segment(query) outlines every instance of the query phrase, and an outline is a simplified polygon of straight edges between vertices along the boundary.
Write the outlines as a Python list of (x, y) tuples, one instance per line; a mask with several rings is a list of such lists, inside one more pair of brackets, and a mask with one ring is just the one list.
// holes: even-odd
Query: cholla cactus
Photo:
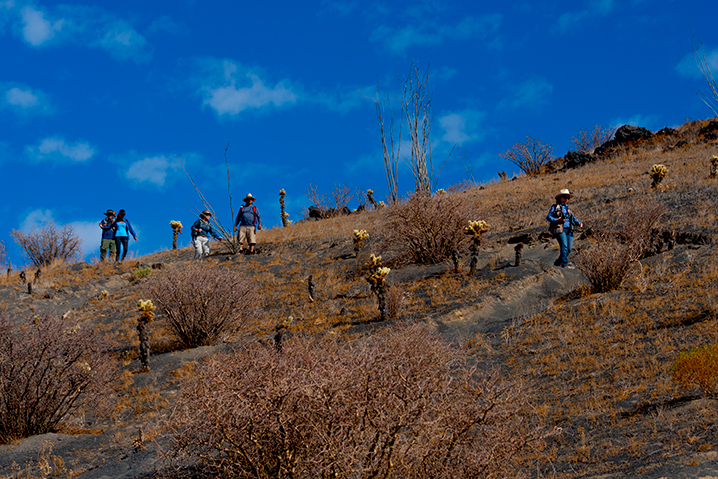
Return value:
[(436, 195), (441, 195), (446, 194), (446, 192), (443, 188), (436, 190)]
[(367, 281), (370, 283), (372, 292), (376, 293), (377, 297), (381, 320), (384, 321), (387, 319), (386, 294), (386, 288), (385, 279), (391, 269), (382, 265), (381, 260), (381, 256), (376, 256), (372, 254), (367, 264), (371, 269), (371, 274), (367, 277)]
[(469, 221), (468, 226), (464, 230), (465, 234), (472, 236), (472, 243), (470, 247), (471, 255), (470, 271), (469, 274), (473, 276), (476, 272), (476, 268), (478, 260), (477, 256), (482, 234), (490, 229), (488, 223), (482, 220), (476, 221)]
[(464, 228), (464, 233), (468, 235), (472, 235), (474, 237), (480, 237), (480, 235), (490, 229), (488, 223), (482, 220), (477, 221), (468, 221), (468, 227)]
[(102, 290), (101, 293), (102, 298), (103, 300), (107, 298), (109, 294), (110, 293), (106, 290)]
[(279, 193), (280, 213), (281, 218), (283, 227), (287, 227), (293, 221), (286, 219), (290, 216), (285, 210), (285, 199), (286, 193), (284, 189), (281, 189)]
[(147, 325), (153, 320), (154, 316), (153, 312), (156, 308), (153, 304), (151, 300), (139, 300), (137, 307), (140, 312), (140, 317), (138, 321), (137, 329), (140, 343), (140, 360), (144, 370), (149, 372), (149, 360), (150, 354), (149, 341), (149, 337), (147, 329)]
[(353, 230), (353, 239), (355, 256), (358, 257), (360, 250), (362, 246), (362, 242), (370, 236), (365, 230)]
[(368, 189), (366, 195), (367, 193), (367, 198), (368, 202), (372, 205), (374, 209), (377, 209), (379, 207), (377, 202), (376, 201), (373, 196), (373, 190), (369, 189)]
[(274, 338), (275, 342), (275, 346), (278, 352), (282, 352), (282, 343), (284, 332), (290, 327), (293, 320), (293, 316), (289, 316), (281, 323), (280, 323), (275, 327), (276, 333)]
[(710, 172), (710, 178), (711, 178), (715, 179), (718, 175), (718, 156), (714, 155), (710, 158), (710, 165), (711, 163)]
[(650, 175), (652, 179), (652, 183), (651, 188), (656, 189), (660, 184), (667, 174), (668, 172), (668, 168), (661, 164), (654, 164), (650, 171)]
[(173, 231), (173, 238), (172, 249), (175, 250), (177, 249), (177, 236), (178, 234), (182, 234), (182, 230), (183, 224), (179, 221), (170, 221), (170, 226), (172, 227)]
[(379, 201), (378, 203), (378, 207), (381, 208), (385, 207), (386, 206), (384, 201)]
[(375, 270), (373, 274), (368, 277), (367, 280), (370, 284), (375, 285), (383, 285), (386, 277), (391, 270), (390, 268), (386, 267), (380, 267)]

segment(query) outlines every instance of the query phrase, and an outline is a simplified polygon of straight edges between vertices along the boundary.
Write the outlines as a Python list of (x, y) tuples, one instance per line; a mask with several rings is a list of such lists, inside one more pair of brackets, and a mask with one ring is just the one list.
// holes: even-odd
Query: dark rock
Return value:
[(598, 147), (594, 150), (593, 155), (598, 158), (603, 158), (608, 157), (614, 153), (616, 148), (620, 144), (615, 140), (609, 140)]
[(660, 130), (655, 133), (655, 136), (672, 136), (678, 133), (679, 132), (675, 129), (668, 127), (664, 127), (664, 128)]
[(713, 239), (709, 236), (701, 233), (687, 232), (677, 232), (675, 236), (675, 240), (677, 244), (700, 245), (711, 244)]
[(700, 135), (706, 135), (706, 138), (709, 133), (710, 133), (718, 131), (718, 121), (714, 120), (712, 120), (704, 127), (700, 129), (699, 134)]
[(717, 140), (718, 138), (718, 132), (709, 132), (704, 135), (704, 138), (707, 140)]
[(535, 235), (531, 233), (525, 233), (513, 236), (508, 239), (508, 244), (516, 244), (521, 243), (529, 245), (535, 241)]
[(564, 169), (568, 169), (581, 167), (596, 160), (594, 156), (588, 153), (581, 152), (569, 151), (564, 157)]
[(91, 267), (93, 266), (89, 263), (85, 262), (79, 262), (70, 266), (69, 270), (77, 272)]
[(310, 218), (314, 218), (316, 220), (321, 219), (325, 217), (325, 211), (315, 206), (310, 206), (308, 209)]
[(681, 140), (671, 147), (668, 148), (668, 150), (672, 150), (676, 149), (681, 148), (688, 145), (688, 142), (684, 140)]
[(653, 134), (648, 130), (642, 127), (638, 127), (630, 125), (622, 125), (617, 131), (615, 135), (615, 140), (620, 144), (630, 142), (635, 142), (639, 140), (652, 138)]
[(163, 263), (154, 263), (151, 265), (151, 269), (156, 270), (160, 270), (164, 268), (165, 264)]

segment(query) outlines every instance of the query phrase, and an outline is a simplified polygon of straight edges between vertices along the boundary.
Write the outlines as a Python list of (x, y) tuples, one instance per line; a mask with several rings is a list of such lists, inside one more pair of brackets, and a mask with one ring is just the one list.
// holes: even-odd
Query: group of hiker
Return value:
[[(253, 204), (256, 199), (250, 192), (243, 198), (244, 204), (240, 209), (234, 222), (234, 232), (237, 233), (237, 238), (239, 245), (239, 252), (242, 253), (244, 244), (248, 245), (248, 254), (254, 254), (256, 242), (256, 231), (262, 229), (261, 218), (257, 208)], [(197, 260), (209, 255), (210, 251), (209, 244), (209, 235), (219, 241), (223, 241), (223, 238), (217, 235), (210, 222), (212, 214), (209, 210), (205, 210), (200, 213), (199, 218), (195, 221), (191, 227), (192, 244), (195, 249), (194, 259)]]
[[(560, 254), (553, 264), (558, 267), (574, 269), (568, 258), (572, 250), (574, 228), (584, 226), (576, 217), (567, 203), (573, 196), (568, 189), (562, 189), (555, 197), (556, 202), (550, 209), (546, 218), (550, 225), (549, 229), (559, 244)], [(100, 258), (103, 262), (107, 253), (115, 256), (115, 261), (125, 260), (130, 234), (137, 242), (137, 237), (129, 221), (125, 216), (125, 210), (121, 209), (115, 218), (114, 210), (108, 209), (105, 214), (106, 218), (99, 223), (102, 233), (101, 254)], [(260, 213), (254, 205), (255, 197), (249, 192), (243, 199), (244, 204), (239, 210), (234, 223), (234, 228), (239, 244), (239, 252), (242, 253), (244, 244), (248, 246), (247, 254), (255, 254), (256, 232), (262, 229)], [(191, 227), (192, 244), (195, 250), (194, 260), (199, 260), (210, 254), (209, 244), (210, 236), (219, 241), (225, 240), (216, 233), (210, 222), (212, 214), (209, 210), (203, 210)]]
[(100, 260), (104, 261), (108, 253), (110, 261), (114, 258), (115, 262), (120, 262), (124, 260), (128, 252), (129, 240), (130, 234), (137, 242), (137, 236), (130, 222), (126, 217), (126, 213), (124, 209), (120, 209), (116, 216), (114, 210), (108, 209), (105, 213), (105, 218), (98, 224), (102, 230), (102, 235), (100, 251)]

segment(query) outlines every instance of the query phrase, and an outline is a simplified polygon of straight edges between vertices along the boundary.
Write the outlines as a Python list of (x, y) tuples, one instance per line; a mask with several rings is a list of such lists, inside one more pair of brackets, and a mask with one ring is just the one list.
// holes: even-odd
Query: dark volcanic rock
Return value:
[(588, 153), (580, 152), (569, 151), (564, 157), (564, 169), (568, 169), (581, 167), (596, 160), (594, 156)]
[(675, 129), (668, 127), (664, 127), (664, 128), (660, 130), (655, 133), (655, 136), (672, 136), (678, 133), (679, 132)]
[(712, 120), (704, 127), (700, 129), (699, 134), (700, 135), (706, 135), (706, 139), (710, 133), (718, 131), (718, 121), (714, 120)]
[(630, 125), (622, 125), (617, 131), (615, 135), (615, 140), (620, 144), (630, 142), (634, 142), (643, 139), (650, 139), (653, 135), (650, 131), (642, 127), (638, 127)]

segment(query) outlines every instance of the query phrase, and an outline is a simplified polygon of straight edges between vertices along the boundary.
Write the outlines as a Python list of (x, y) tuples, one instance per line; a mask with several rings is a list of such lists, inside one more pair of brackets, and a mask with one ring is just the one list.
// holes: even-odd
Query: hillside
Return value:
[[(221, 243), (212, 243), (213, 255), (200, 264), (207, 270), (237, 272), (250, 281), (259, 298), (258, 308), (236, 333), (215, 345), (186, 349), (171, 337), (166, 318), (160, 311), (150, 325), (150, 371), (141, 371), (137, 333), (137, 301), (147, 298), (151, 279), (190, 266), (193, 250), (170, 250), (126, 261), (123, 265), (60, 264), (44, 270), (29, 292), (16, 273), (0, 280), (0, 301), (12, 318), (27, 320), (47, 312), (68, 317), (103, 333), (122, 372), (112, 394), (116, 401), (108, 415), (81, 410), (64, 420), (56, 431), (0, 445), (0, 477), (148, 477), (167, 464), (159, 459), (158, 450), (167, 447), (165, 419), (172, 411), (182, 383), (198, 371), (203, 359), (224, 351), (238, 351), (259, 341), (272, 349), (276, 331), (282, 330), (286, 344), (306, 338), (334, 338), (349, 342), (390, 333), (391, 328), (423, 323), (461, 351), (479, 373), (490, 373), (521, 395), (521, 413), (540, 436), (518, 451), (510, 470), (496, 474), (514, 478), (517, 470), (529, 477), (718, 477), (718, 433), (715, 392), (681, 388), (671, 379), (671, 366), (680, 352), (718, 342), (718, 285), (717, 248), (718, 179), (709, 178), (711, 155), (718, 155), (718, 141), (704, 130), (708, 122), (688, 122), (677, 130), (611, 146), (581, 167), (563, 169), (560, 160), (553, 171), (536, 176), (523, 176), (474, 187), (455, 187), (433, 201), (444, 202), (438, 213), (457, 212), (488, 223), (490, 230), (482, 235), (476, 274), (469, 275), (469, 243), (462, 243), (458, 273), (450, 259), (433, 264), (417, 264), (396, 239), (397, 223), (391, 207), (259, 232), (256, 256), (229, 255)], [(547, 230), (546, 215), (561, 188), (572, 190), (571, 206), (585, 226), (576, 236), (573, 258), (589, 255), (604, 230), (616, 233), (619, 243), (649, 214), (660, 218), (640, 260), (631, 261), (623, 283), (609, 292), (595, 292), (582, 269), (563, 269), (552, 266), (559, 250)], [(381, 322), (366, 263), (370, 254), (382, 255), (392, 295), (391, 318)], [(648, 172), (654, 164), (664, 164), (669, 172), (659, 187), (653, 190)], [(369, 232), (356, 258), (352, 238), (354, 229)], [(523, 245), (520, 265), (515, 262), (516, 245)], [(314, 298), (309, 299), (308, 278), (315, 284)], [(36, 269), (26, 269), (30, 279)]]

